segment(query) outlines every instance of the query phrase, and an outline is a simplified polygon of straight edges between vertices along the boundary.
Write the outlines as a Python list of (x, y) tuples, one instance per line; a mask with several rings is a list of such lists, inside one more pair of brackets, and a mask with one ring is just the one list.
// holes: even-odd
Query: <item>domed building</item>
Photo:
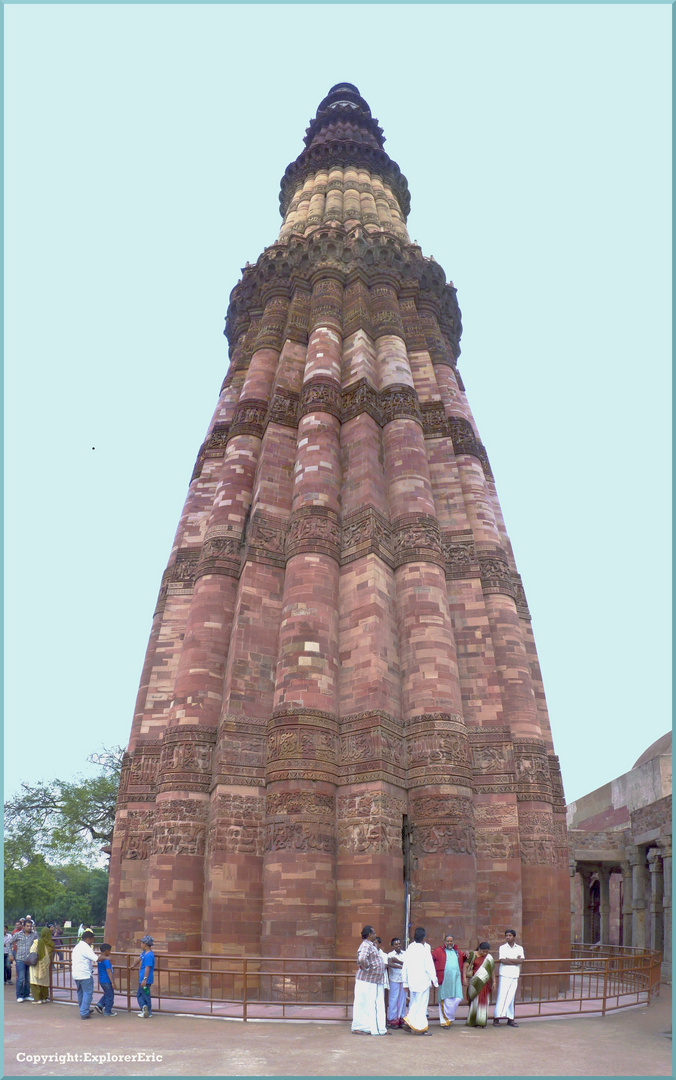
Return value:
[(567, 817), (571, 870), (572, 941), (651, 948), (663, 952), (662, 980), (671, 983), (671, 940), (672, 736), (669, 731), (649, 746), (628, 772), (568, 805)]

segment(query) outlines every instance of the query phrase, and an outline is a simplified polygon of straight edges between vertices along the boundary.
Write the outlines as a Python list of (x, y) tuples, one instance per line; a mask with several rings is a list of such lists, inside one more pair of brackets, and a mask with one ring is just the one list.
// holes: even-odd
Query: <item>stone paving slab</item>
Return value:
[[(10, 1076), (501, 1076), (672, 1076), (671, 1041), (664, 1033), (671, 1031), (671, 991), (666, 986), (650, 1007), (626, 1010), (606, 1016), (522, 1021), (519, 1028), (474, 1030), (459, 1024), (443, 1031), (431, 1023), (432, 1037), (420, 1042), (418, 1037), (397, 1030), (382, 1040), (352, 1035), (348, 1023), (251, 1021), (158, 1014), (148, 1021), (126, 1011), (108, 1019), (97, 1015), (83, 1023), (74, 1005), (16, 1003), (13, 986), (5, 988), (5, 1075)], [(30, 1062), (20, 1055), (55, 1055), (64, 1059)], [(114, 1058), (143, 1054), (145, 1060), (125, 1061)]]

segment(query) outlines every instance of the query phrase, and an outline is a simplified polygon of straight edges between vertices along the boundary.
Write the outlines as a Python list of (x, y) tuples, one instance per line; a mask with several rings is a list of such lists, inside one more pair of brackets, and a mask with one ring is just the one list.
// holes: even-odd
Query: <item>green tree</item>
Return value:
[(123, 750), (117, 746), (90, 756), (88, 760), (100, 766), (101, 774), (91, 778), (80, 776), (71, 781), (57, 779), (32, 785), (23, 783), (19, 794), (5, 803), (6, 836), (26, 845), (30, 843), (32, 850), (58, 861), (76, 858), (98, 858), (102, 849), (110, 851)]
[[(14, 921), (23, 915), (30, 914), (38, 920), (42, 908), (51, 902), (58, 888), (53, 870), (46, 862), (42, 855), (36, 854), (25, 866), (14, 866), (5, 864), (5, 921)], [(6, 861), (7, 857), (7, 844), (5, 853)]]
[(90, 756), (88, 760), (100, 767), (100, 775), (89, 778), (81, 776), (72, 781), (54, 780), (33, 785), (22, 784), (20, 793), (5, 803), (5, 921), (10, 922), (29, 912), (39, 924), (53, 921), (94, 922), (99, 925), (104, 921), (108, 887), (108, 870), (94, 864), (102, 862), (102, 852), (109, 853), (114, 823), (115, 809), (123, 751), (119, 746)]

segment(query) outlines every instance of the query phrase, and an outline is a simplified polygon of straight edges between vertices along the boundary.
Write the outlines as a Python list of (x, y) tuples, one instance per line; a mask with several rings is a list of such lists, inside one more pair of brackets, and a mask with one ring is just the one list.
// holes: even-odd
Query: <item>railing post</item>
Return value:
[(126, 955), (126, 972), (127, 980), (126, 978), (127, 988), (127, 1011), (131, 1011), (130, 981), (130, 956), (128, 952)]
[(606, 998), (607, 992), (608, 970), (608, 958), (604, 958), (603, 962), (604, 966), (603, 996), (602, 1003), (602, 1016), (605, 1016), (606, 1012)]
[(247, 1022), (247, 1005), (248, 985), (248, 981), (247, 977), (248, 973), (247, 966), (247, 959), (245, 956), (243, 959), (243, 1021)]

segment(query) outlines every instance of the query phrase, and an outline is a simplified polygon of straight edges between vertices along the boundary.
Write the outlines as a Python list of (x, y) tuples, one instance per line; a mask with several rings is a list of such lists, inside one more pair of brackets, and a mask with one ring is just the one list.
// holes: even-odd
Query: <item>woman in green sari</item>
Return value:
[(487, 1024), (490, 993), (494, 986), (494, 962), (490, 952), (490, 944), (483, 940), (475, 951), (469, 952), (466, 962), (467, 984), (467, 999), (470, 1007), (465, 1025), (485, 1028)]
[(37, 947), (38, 963), (30, 968), (30, 979), (31, 993), (34, 999), (34, 1004), (47, 1002), (49, 998), (49, 976), (52, 954), (54, 947), (51, 930), (45, 926), (33, 947)]

